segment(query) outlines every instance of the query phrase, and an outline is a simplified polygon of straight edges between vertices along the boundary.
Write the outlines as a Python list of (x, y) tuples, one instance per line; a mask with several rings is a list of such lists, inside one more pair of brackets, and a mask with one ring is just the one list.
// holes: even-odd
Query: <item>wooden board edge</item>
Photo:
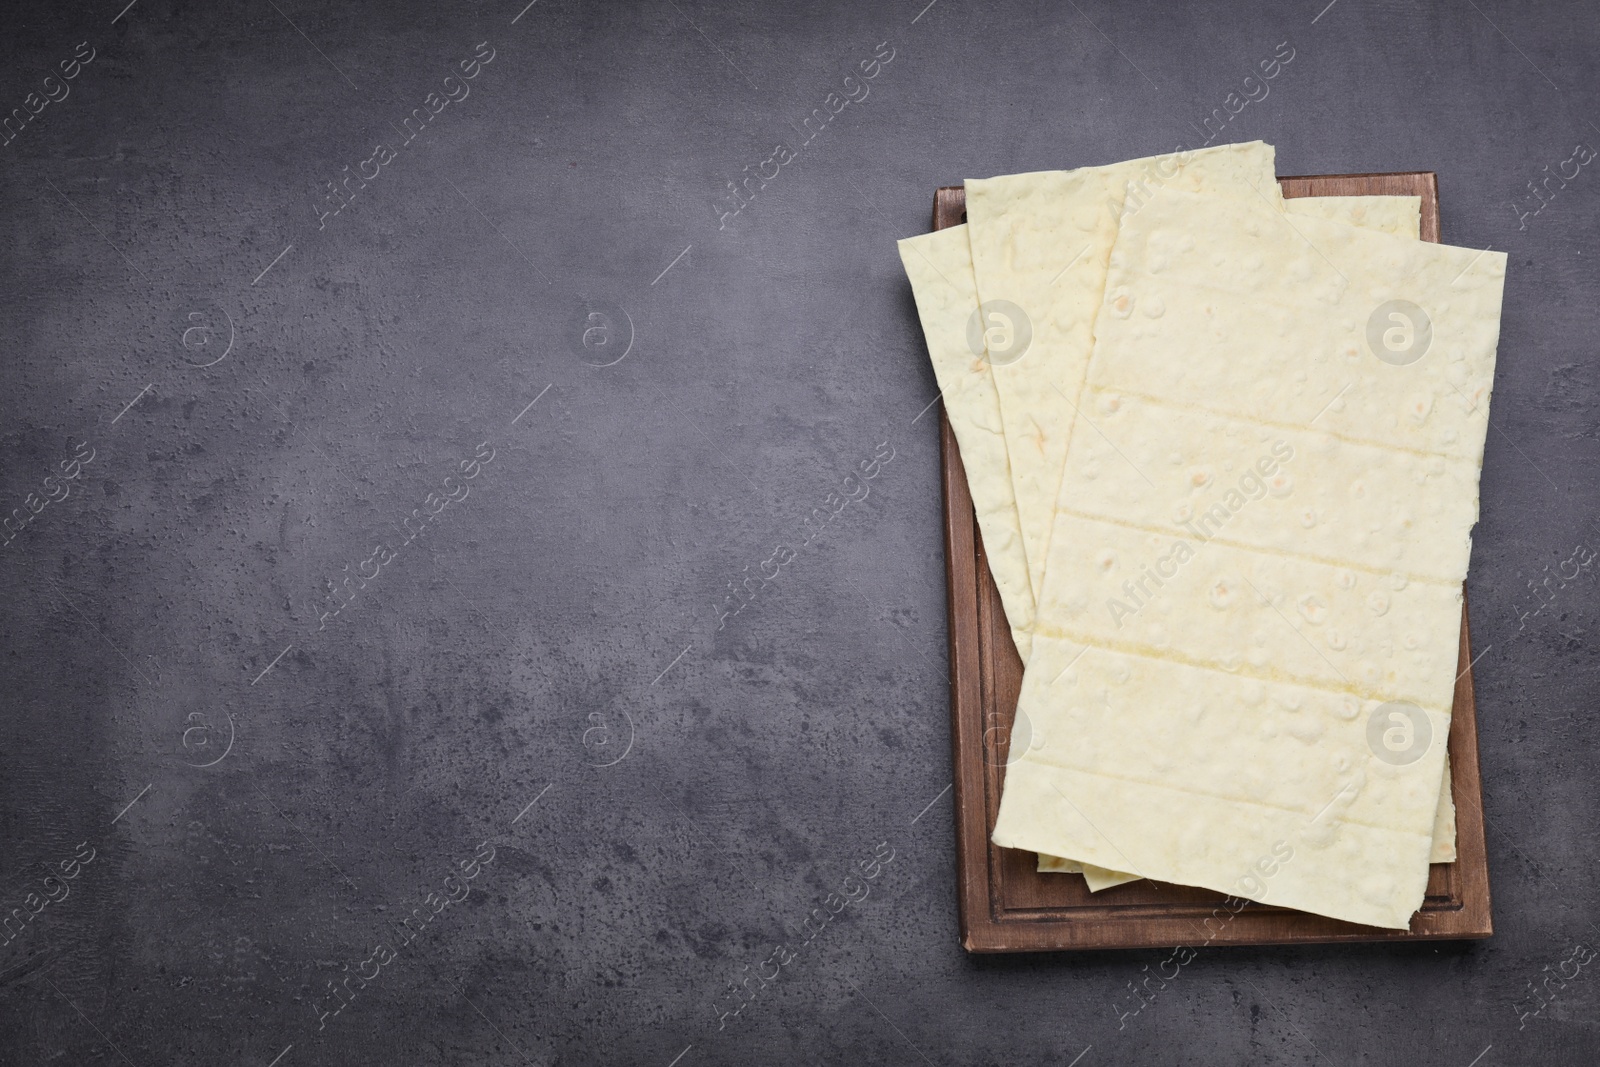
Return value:
[[(982, 805), (971, 802), (975, 792), (980, 798), (985, 785), (980, 774), (976, 776), (962, 753), (982, 744), (982, 681), (979, 657), (977, 547), (976, 520), (957, 441), (941, 404), (939, 424), (946, 552), (948, 645), (952, 716), (952, 782), (958, 890), (958, 924), (964, 941), (970, 929), (992, 920), (993, 908), (987, 891), (992, 882), (988, 872), (989, 852)], [(945, 228), (960, 218), (963, 187), (943, 187), (936, 192), (931, 219), (933, 230)]]
[[(1492, 891), (1488, 865), (1485, 815), (1482, 804), (1482, 784), (1468, 602), (1464, 591), (1459, 658), (1467, 664), (1458, 677), (1453, 716), (1461, 717), (1460, 728), (1451, 731), (1452, 796), (1456, 809), (1457, 864), (1456, 875), (1461, 881), (1462, 923), (1471, 933), (1462, 936), (1488, 937), (1493, 935)], [(1477, 787), (1469, 791), (1468, 781)]]
[(964, 932), (960, 943), (965, 951), (975, 954), (1038, 952), (1132, 951), (1187, 946), (1226, 950), (1239, 950), (1273, 946), (1409, 944), (1423, 942), (1483, 940), (1491, 936), (1468, 923), (1453, 924), (1422, 931), (1361, 929), (1349, 932), (1309, 930), (1301, 934), (1256, 934), (1248, 932), (1235, 937), (1196, 938), (1196, 924), (1190, 920), (1162, 919), (1145, 921), (1135, 929), (1119, 923), (1101, 928), (1093, 924), (1041, 920), (1035, 929), (1026, 929), (1028, 924), (985, 921)]

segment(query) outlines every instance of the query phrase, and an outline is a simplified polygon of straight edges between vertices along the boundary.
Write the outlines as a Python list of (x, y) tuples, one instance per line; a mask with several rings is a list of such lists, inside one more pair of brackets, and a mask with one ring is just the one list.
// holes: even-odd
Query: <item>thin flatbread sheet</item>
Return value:
[[(1505, 255), (1408, 241), (1314, 218), (1291, 219), (1259, 203), (1164, 190), (1122, 221), (1055, 517), (1052, 555), (1019, 708), (1047, 738), (1071, 738), (1071, 744), (1033, 747), (1009, 768), (995, 842), (1374, 925), (1403, 928), (1422, 899), (1441, 785), (1460, 612), (1498, 329)], [(1165, 440), (1131, 431), (1158, 425)]]
[(1315, 196), (1284, 199), (1284, 206), (1291, 214), (1312, 216), (1342, 222), (1386, 233), (1420, 239), (1421, 197), (1398, 195)]
[(1072, 399), (1081, 386), (1093, 340), (1093, 325), (1104, 287), (1109, 258), (1123, 209), (1163, 190), (1250, 190), (1268, 203), (1281, 203), (1271, 146), (1258, 141), (1066, 171), (1048, 171), (971, 180), (965, 183), (969, 238), (988, 356), (998, 393), (1024, 549), (1036, 598), (1042, 585), (1054, 503), (1073, 419)]
[[(1417, 196), (1376, 195), (1372, 196), (1323, 196), (1286, 199), (1282, 205), (1288, 213), (1335, 220), (1394, 235), (1420, 239), (1421, 198)], [(1439, 794), (1430, 859), (1431, 863), (1447, 863), (1456, 860), (1455, 833), (1455, 815), (1448, 759)], [(1043, 873), (1082, 873), (1092, 893), (1137, 880), (1135, 875), (1083, 865), (1076, 861), (1040, 854), (1037, 869)]]
[(981, 344), (972, 345), (967, 333), (978, 306), (966, 226), (958, 226), (899, 241), (900, 258), (912, 286), (931, 361), (950, 423), (958, 442), (991, 574), (1001, 598), (1016, 646), (1025, 663), (1029, 654), (1035, 602), (1023, 550), (997, 396)]

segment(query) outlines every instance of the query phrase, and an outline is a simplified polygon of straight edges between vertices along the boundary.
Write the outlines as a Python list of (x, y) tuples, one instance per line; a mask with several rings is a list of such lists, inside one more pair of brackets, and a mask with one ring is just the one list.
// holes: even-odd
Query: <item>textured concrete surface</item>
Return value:
[[(913, 0), (876, 4), (393, 2), (114, 0), (105, 4), (12, 3), (0, 16), (0, 111), (22, 108), (0, 153), (5, 388), (0, 393), (0, 510), (32, 517), (0, 552), (0, 912), (23, 914), (0, 945), (0, 1064), (749, 1064), (1592, 1064), (1600, 1050), (1595, 912), (1596, 489), (1596, 173), (1528, 189), (1599, 138), (1593, 8), (1572, 4), (1326, 2), (1042, 5)], [(933, 187), (965, 177), (1118, 160), (1183, 143), (1285, 41), (1295, 57), (1221, 137), (1273, 141), (1283, 174), (1436, 169), (1449, 242), (1507, 250), (1512, 260), (1470, 589), (1497, 936), (1482, 944), (1210, 951), (1135, 1015), (1133, 990), (1166, 952), (974, 960), (957, 946), (950, 802), (943, 565), (933, 382), (892, 241), (926, 229)], [(875, 474), (824, 528), (808, 520), (864, 461)], [(736, 214), (726, 186), (748, 166), (773, 177)], [(832, 918), (809, 942), (801, 925), (815, 907)]]

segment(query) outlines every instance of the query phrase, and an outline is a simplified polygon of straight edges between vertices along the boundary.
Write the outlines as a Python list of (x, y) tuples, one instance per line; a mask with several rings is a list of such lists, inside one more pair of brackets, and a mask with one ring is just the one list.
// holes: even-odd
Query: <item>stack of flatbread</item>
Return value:
[(1255, 142), (1071, 170), (966, 181), (967, 224), (899, 242), (948, 417), (958, 440), (985, 549), (1025, 671), (993, 842), (1038, 853), (1040, 870), (1082, 874), (1094, 891), (1137, 878), (1184, 884), (1378, 927), (1405, 928), (1423, 900), (1430, 862), (1453, 861), (1455, 830), (1446, 759), (1462, 607), (1498, 338), (1506, 255), (1420, 241), (1418, 197), (1281, 198), (1271, 145)]

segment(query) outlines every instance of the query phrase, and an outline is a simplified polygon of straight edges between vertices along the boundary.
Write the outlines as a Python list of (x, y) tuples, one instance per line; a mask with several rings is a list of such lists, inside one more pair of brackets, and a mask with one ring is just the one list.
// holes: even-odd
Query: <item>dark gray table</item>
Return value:
[[(0, 1061), (6, 1064), (743, 1064), (1592, 1063), (1600, 1047), (1594, 925), (1596, 620), (1596, 195), (1596, 16), (1583, 5), (1312, 3), (1028, 5), (915, 0), (875, 5), (400, 3), (13, 4), (0, 16), (5, 388), (0, 394), (0, 508), (22, 525), (1, 552)], [(935, 388), (893, 240), (925, 230), (933, 187), (965, 177), (1091, 163), (1257, 136), (1277, 144), (1280, 174), (1436, 169), (1447, 240), (1512, 256), (1470, 591), (1497, 936), (1481, 944), (1206, 951), (1151, 998), (1160, 952), (975, 960), (956, 945)], [(854, 469), (876, 473), (825, 526)], [(1270, 83), (1244, 79), (1288, 53)]]

